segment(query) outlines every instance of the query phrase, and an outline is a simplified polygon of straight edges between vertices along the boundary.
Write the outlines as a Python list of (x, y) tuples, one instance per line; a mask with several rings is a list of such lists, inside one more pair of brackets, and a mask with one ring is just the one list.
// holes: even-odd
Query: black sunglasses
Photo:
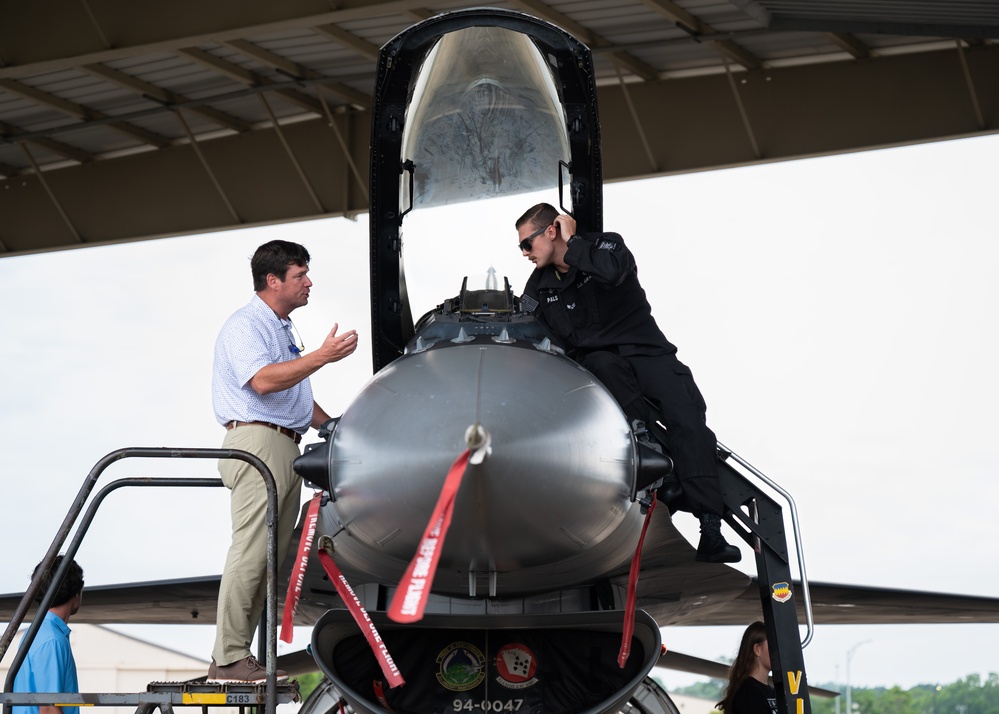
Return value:
[(292, 322), (289, 320), (284, 326), (288, 329), (289, 347), (290, 352), (296, 355), (300, 355), (304, 350), (304, 344), (296, 328)]
[(549, 226), (541, 228), (519, 242), (518, 246), (522, 252), (529, 252), (532, 248), (533, 239), (545, 232)]

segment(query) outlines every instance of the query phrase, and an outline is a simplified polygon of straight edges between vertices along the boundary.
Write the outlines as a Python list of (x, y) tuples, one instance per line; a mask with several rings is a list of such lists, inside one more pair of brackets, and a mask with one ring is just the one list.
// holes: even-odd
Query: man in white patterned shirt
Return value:
[[(227, 430), (222, 447), (250, 452), (265, 462), (274, 476), (278, 492), (278, 554), (281, 559), (287, 551), (300, 504), (301, 481), (292, 467), (302, 435), (311, 427), (318, 428), (331, 418), (314, 400), (309, 377), (325, 365), (345, 358), (356, 350), (357, 336), (355, 329), (339, 334), (336, 323), (319, 348), (307, 354), (289, 315), (294, 310), (307, 304), (312, 283), (308, 276), (310, 255), (302, 245), (276, 239), (259, 247), (250, 260), (255, 296), (224, 323), (215, 345), (212, 392), (215, 417)], [(215, 643), (207, 679), (214, 682), (263, 682), (266, 677), (265, 669), (252, 655), (249, 648), (266, 600), (266, 489), (258, 470), (243, 461), (226, 459), (219, 462), (220, 477), (231, 492), (232, 539), (220, 585)]]

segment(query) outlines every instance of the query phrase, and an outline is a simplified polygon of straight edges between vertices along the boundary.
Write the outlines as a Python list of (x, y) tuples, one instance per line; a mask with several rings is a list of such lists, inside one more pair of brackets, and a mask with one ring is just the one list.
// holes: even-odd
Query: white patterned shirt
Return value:
[(259, 394), (248, 384), (253, 376), (265, 366), (298, 358), (289, 320), (282, 320), (256, 293), (250, 303), (235, 312), (222, 327), (215, 345), (212, 386), (212, 399), (216, 418), (222, 426), (231, 421), (264, 421), (288, 428), (304, 435), (312, 422), (314, 399), (311, 385), (308, 378), (285, 390), (264, 395)]

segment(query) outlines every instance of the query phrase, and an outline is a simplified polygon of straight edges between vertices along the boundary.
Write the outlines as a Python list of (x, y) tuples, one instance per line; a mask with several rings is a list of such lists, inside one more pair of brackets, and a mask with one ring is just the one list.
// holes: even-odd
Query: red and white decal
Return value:
[(495, 663), (498, 674), (496, 681), (501, 685), (510, 689), (522, 689), (536, 684), (538, 680), (536, 676), (537, 662), (534, 653), (525, 645), (517, 643), (511, 643), (501, 647), (497, 654)]

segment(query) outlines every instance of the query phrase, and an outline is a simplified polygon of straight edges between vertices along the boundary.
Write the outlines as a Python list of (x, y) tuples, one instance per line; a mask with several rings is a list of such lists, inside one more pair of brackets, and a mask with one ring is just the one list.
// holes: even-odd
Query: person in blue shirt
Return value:
[[(76, 665), (70, 645), (68, 620), (80, 610), (84, 582), (82, 569), (76, 562), (71, 560), (66, 574), (52, 602), (21, 666), (14, 680), (13, 691), (25, 693), (78, 693), (79, 689)], [(78, 714), (79, 707), (37, 706), (21, 706), (16, 708), (17, 714)], [(64, 556), (56, 557), (49, 571), (45, 573), (36, 600), (40, 603), (51, 584), (52, 578), (59, 568)], [(37, 578), (41, 563), (33, 571), (32, 579)]]

